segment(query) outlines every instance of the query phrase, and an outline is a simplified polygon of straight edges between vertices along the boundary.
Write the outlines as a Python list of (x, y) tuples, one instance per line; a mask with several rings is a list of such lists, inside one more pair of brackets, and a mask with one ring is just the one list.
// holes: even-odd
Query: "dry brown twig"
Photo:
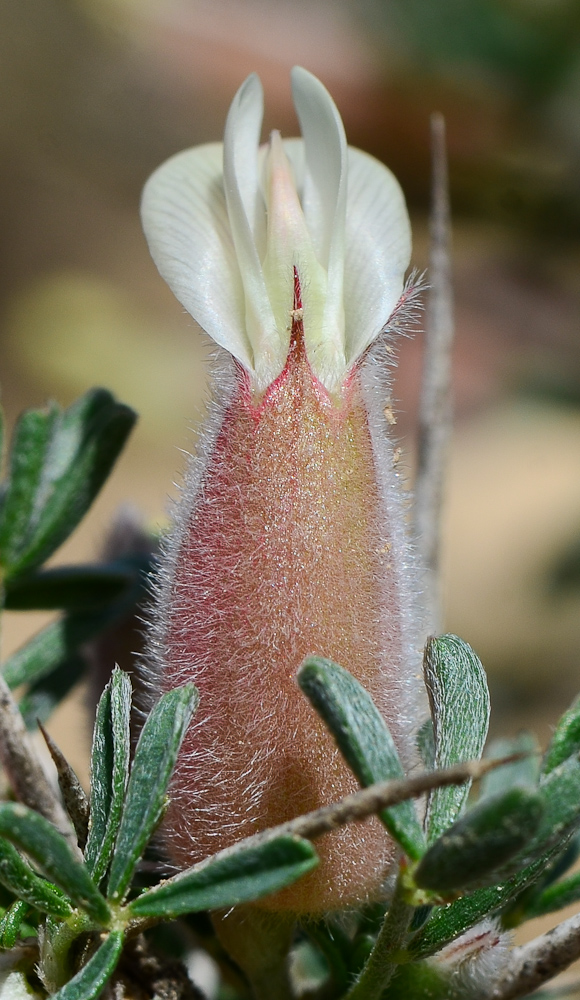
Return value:
[(439, 577), (441, 508), (447, 455), (452, 423), (451, 382), (451, 357), (454, 331), (451, 271), (451, 234), (447, 160), (445, 138), (445, 121), (441, 114), (433, 114), (431, 119), (432, 171), (431, 247), (430, 254), (428, 305), (418, 431), (418, 463), (415, 487), (415, 530), (417, 545), (426, 576), (426, 589), (430, 631), (437, 633), (441, 628), (440, 587)]
[(496, 986), (491, 996), (492, 1000), (513, 1000), (520, 997), (525, 997), (540, 986), (552, 979), (580, 957), (580, 913), (557, 925), (553, 929), (522, 946), (512, 950), (507, 971)]
[(43, 769), (37, 754), (33, 747), (21, 714), (5, 681), (0, 674), (0, 759), (11, 783), (14, 793), (19, 801), (40, 813), (56, 827), (69, 841), (75, 850), (78, 850), (75, 836), (65, 812)]

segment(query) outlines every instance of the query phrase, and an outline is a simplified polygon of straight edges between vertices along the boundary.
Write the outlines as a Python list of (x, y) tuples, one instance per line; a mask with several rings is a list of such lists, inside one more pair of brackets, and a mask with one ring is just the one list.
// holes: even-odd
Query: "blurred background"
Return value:
[[(55, 398), (65, 405), (91, 385), (104, 384), (141, 413), (140, 427), (85, 525), (59, 555), (60, 562), (98, 557), (109, 522), (121, 502), (136, 504), (152, 526), (165, 524), (167, 506), (204, 407), (207, 342), (160, 279), (148, 255), (138, 218), (139, 193), (148, 174), (168, 155), (196, 143), (221, 138), (226, 111), (237, 86), (251, 70), (259, 71), (267, 96), (266, 127), (297, 134), (287, 74), (294, 62), (306, 66), (326, 83), (342, 112), (349, 141), (381, 158), (396, 172), (406, 193), (415, 228), (415, 266), (425, 268), (428, 254), (429, 114), (439, 109), (447, 118), (454, 220), (457, 344), (454, 370), (456, 422), (446, 499), (445, 550), (446, 627), (474, 644), (491, 677), (496, 732), (513, 732), (530, 723), (545, 743), (551, 723), (580, 687), (580, 5), (576, 0), (213, 0), (2, 0), (0, 14), (0, 385), (9, 424), (22, 408)], [(402, 343), (394, 392), (407, 473), (412, 480), (421, 344), (418, 337)], [(86, 727), (78, 694), (64, 729), (55, 718), (50, 726), (81, 771), (86, 762)], [(6, 615), (4, 655), (44, 622), (40, 615)]]

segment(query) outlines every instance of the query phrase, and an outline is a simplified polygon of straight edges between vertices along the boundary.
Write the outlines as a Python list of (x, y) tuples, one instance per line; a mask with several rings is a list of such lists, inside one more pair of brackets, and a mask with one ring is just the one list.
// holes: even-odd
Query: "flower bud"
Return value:
[[(171, 858), (184, 868), (239, 839), (343, 797), (358, 787), (325, 728), (297, 687), (294, 677), (303, 659), (314, 652), (344, 665), (369, 690), (388, 724), (403, 760), (412, 756), (415, 705), (420, 694), (419, 622), (416, 585), (406, 527), (406, 510), (387, 433), (384, 376), (374, 348), (401, 296), (411, 247), (408, 220), (400, 188), (388, 170), (369, 156), (346, 146), (341, 119), (326, 89), (304, 69), (293, 70), (294, 97), (304, 139), (282, 141), (276, 132), (266, 148), (258, 148), (263, 96), (257, 76), (250, 77), (237, 94), (229, 114), (224, 142), (180, 153), (155, 173), (144, 190), (143, 219), (153, 258), (180, 300), (233, 361), (224, 361), (215, 380), (213, 413), (187, 477), (165, 559), (151, 644), (152, 680), (164, 690), (192, 679), (200, 691), (200, 708), (179, 757), (162, 834)], [(319, 840), (320, 866), (301, 881), (259, 905), (316, 913), (379, 896), (396, 849), (375, 818), (331, 833)]]

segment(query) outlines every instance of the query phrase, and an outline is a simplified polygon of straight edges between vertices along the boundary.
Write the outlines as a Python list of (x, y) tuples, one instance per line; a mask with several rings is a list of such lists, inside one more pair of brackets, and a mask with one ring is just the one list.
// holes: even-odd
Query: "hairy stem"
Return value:
[(345, 1000), (378, 1000), (387, 986), (397, 966), (396, 954), (403, 946), (414, 910), (405, 900), (401, 876), (399, 876), (392, 901), (372, 951), (357, 981), (347, 995)]

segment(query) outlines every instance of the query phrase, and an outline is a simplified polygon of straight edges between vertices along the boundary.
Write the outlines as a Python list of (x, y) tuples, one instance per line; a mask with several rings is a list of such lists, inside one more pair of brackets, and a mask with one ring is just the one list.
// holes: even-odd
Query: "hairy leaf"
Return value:
[(21, 415), (14, 430), (10, 455), (9, 479), (6, 485), (0, 515), (0, 559), (5, 572), (17, 562), (19, 555), (25, 548), (40, 488), (45, 460), (59, 415), (59, 408), (54, 404), (43, 410), (30, 410)]
[(410, 958), (414, 961), (433, 954), (458, 937), (485, 917), (501, 910), (527, 886), (533, 883), (541, 876), (547, 861), (542, 858), (524, 869), (517, 875), (493, 886), (476, 890), (447, 905), (434, 908), (431, 917), (411, 942), (408, 949)]
[(43, 816), (20, 804), (10, 803), (0, 803), (0, 835), (6, 838), (27, 854), (52, 881), (67, 893), (71, 900), (99, 923), (106, 925), (110, 917), (108, 905), (91, 878), (86, 868), (74, 855), (67, 841)]
[[(406, 777), (398, 753), (387, 725), (367, 692), (348, 671), (329, 660), (318, 657), (310, 657), (304, 662), (297, 676), (299, 685), (330, 730), (347, 763), (364, 788), (376, 782)], [(381, 811), (378, 815), (393, 837), (411, 859), (417, 860), (423, 852), (425, 845), (423, 832), (413, 802), (409, 800)]]
[(61, 917), (67, 917), (71, 912), (71, 907), (69, 903), (56, 888), (35, 874), (32, 869), (8, 840), (0, 837), (0, 882), (20, 899), (42, 911)]
[[(434, 729), (436, 769), (443, 769), (481, 756), (487, 735), (490, 708), (489, 695), (485, 673), (479, 660), (469, 645), (453, 634), (429, 639), (425, 649), (424, 662), (425, 681), (430, 701)], [(470, 782), (461, 785), (437, 789), (429, 797), (427, 816), (428, 841), (432, 843), (449, 827), (463, 810), (469, 792)]]
[(100, 993), (114, 971), (120, 956), (124, 944), (123, 934), (119, 931), (113, 931), (107, 937), (93, 956), (70, 981), (53, 995), (52, 1000), (94, 1000)]
[(544, 772), (549, 773), (573, 755), (580, 753), (580, 696), (572, 704), (559, 720), (546, 753), (543, 765)]
[(118, 829), (129, 775), (130, 747), (131, 682), (127, 675), (115, 667), (110, 681), (100, 699), (96, 715), (91, 756), (91, 798), (89, 834), (85, 852), (85, 862), (96, 883), (102, 880), (110, 861)]
[(469, 887), (482, 882), (529, 843), (539, 826), (544, 810), (542, 796), (524, 788), (516, 787), (485, 798), (450, 827), (427, 851), (413, 874), (417, 886), (439, 892), (446, 892)]
[(187, 684), (164, 694), (156, 704), (147, 719), (140, 736), (133, 762), (109, 877), (108, 894), (115, 901), (123, 898), (129, 886), (136, 865), (162, 814), (168, 783), (184, 736), (192, 714), (197, 707), (198, 695), (193, 684)]
[(29, 908), (29, 904), (23, 900), (16, 900), (5, 913), (0, 921), (0, 946), (8, 950), (12, 949), (20, 935), (21, 929)]
[(134, 424), (136, 416), (131, 409), (117, 402), (109, 392), (103, 389), (92, 389), (64, 411), (54, 406), (49, 411), (29, 411), (20, 418), (12, 447), (11, 472), (0, 524), (0, 551), (7, 580), (35, 568), (47, 559), (72, 532), (89, 508), (109, 474)]
[(154, 916), (169, 919), (191, 912), (224, 908), (255, 900), (284, 888), (315, 867), (318, 862), (317, 854), (309, 842), (301, 838), (284, 835), (256, 844), (249, 840), (219, 853), (191, 869), (146, 892), (130, 904), (130, 912), (137, 916)]

